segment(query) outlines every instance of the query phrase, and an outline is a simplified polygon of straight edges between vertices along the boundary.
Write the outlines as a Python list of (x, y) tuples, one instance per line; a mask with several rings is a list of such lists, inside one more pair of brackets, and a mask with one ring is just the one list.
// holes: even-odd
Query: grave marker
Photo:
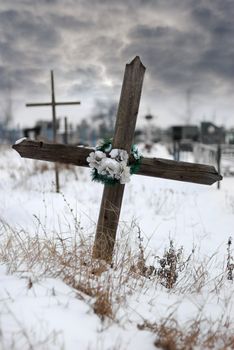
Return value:
[[(113, 142), (113, 148), (125, 149), (129, 154), (133, 139), (137, 115), (139, 106), (145, 68), (137, 56), (131, 63), (126, 65), (123, 83), (118, 110)], [(125, 185), (117, 184), (112, 187), (105, 185), (102, 199), (93, 251), (93, 257), (103, 259), (111, 263), (112, 258), (119, 218), (124, 190)], [(210, 185), (217, 181), (222, 179), (213, 166), (174, 161), (163, 159), (142, 157), (138, 175), (142, 175)], [(23, 157), (72, 164), (82, 166), (89, 166), (86, 160), (92, 149), (58, 144), (51, 144), (27, 140), (23, 140), (12, 147)], [(135, 160), (130, 157), (130, 164)]]
[[(28, 103), (27, 102), (26, 107), (46, 107), (51, 106), (52, 108), (52, 115), (53, 135), (53, 142), (56, 143), (57, 141), (57, 135), (56, 110), (56, 106), (76, 105), (78, 105), (81, 103), (78, 101), (70, 102), (72, 101), (64, 102), (56, 102), (55, 97), (54, 79), (54, 75), (52, 70), (51, 72), (51, 102), (41, 103)], [(55, 178), (56, 188), (56, 192), (59, 192), (59, 177), (58, 166), (56, 162), (55, 164)]]

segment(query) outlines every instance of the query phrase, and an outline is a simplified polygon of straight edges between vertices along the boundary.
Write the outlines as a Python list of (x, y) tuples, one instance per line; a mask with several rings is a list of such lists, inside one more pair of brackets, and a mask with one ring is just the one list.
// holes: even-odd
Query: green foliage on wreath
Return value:
[(115, 186), (114, 185), (119, 183), (119, 180), (108, 175), (102, 175), (98, 173), (97, 169), (94, 168), (92, 171), (92, 181), (98, 182), (104, 184), (111, 186)]
[[(119, 183), (119, 180), (112, 177), (113, 176), (107, 175), (102, 175), (98, 173), (97, 169), (93, 168), (95, 169), (92, 169), (92, 179), (93, 181), (112, 186)], [(141, 163), (141, 156), (139, 153), (137, 146), (135, 144), (131, 146), (131, 151), (130, 155), (132, 155), (135, 161), (131, 164), (130, 169), (130, 173), (131, 175), (136, 174), (139, 170)], [(113, 139), (111, 138), (104, 138), (96, 148), (96, 151), (101, 151), (107, 153), (109, 153), (112, 149), (112, 143)]]

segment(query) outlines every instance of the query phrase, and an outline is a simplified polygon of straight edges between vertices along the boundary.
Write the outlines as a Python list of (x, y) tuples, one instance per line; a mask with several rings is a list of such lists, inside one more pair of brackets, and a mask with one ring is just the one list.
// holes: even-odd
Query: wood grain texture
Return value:
[[(138, 56), (137, 55), (131, 63), (126, 65), (117, 115), (113, 140), (113, 148), (125, 149), (129, 154), (133, 139), (138, 111), (139, 107), (145, 69)], [(113, 251), (115, 242), (124, 191), (124, 185), (118, 184), (112, 187), (105, 184), (104, 188), (95, 238), (93, 250), (93, 257), (105, 260), (109, 262), (112, 260)]]
[[(222, 176), (217, 173), (216, 169), (212, 166), (208, 165), (184, 162), (178, 162), (176, 161), (158, 158), (154, 158), (142, 157), (140, 169), (136, 175), (148, 176), (174, 180), (194, 183), (207, 185), (211, 185), (217, 181), (222, 180)], [(26, 140), (12, 146), (21, 156), (21, 157), (47, 161), (64, 163), (68, 164), (72, 164), (77, 166), (88, 167), (86, 159), (90, 153), (95, 150), (92, 148), (80, 147), (61, 144), (51, 144), (38, 141)], [(130, 165), (134, 161), (131, 157), (130, 159)]]
[(129, 154), (131, 147), (135, 131), (135, 127), (138, 113), (145, 70), (145, 68), (140, 60), (140, 59), (137, 55), (131, 63), (126, 65), (124, 77), (118, 109), (113, 141), (113, 148), (125, 149)]
[(161, 178), (194, 183), (206, 185), (211, 185), (217, 181), (222, 180), (222, 176), (218, 174), (216, 170), (213, 166), (201, 164), (176, 161), (158, 158), (149, 158), (143, 157), (142, 159), (140, 168), (138, 174), (148, 176)]
[(17, 144), (15, 144), (11, 147), (19, 153), (21, 157), (25, 158), (41, 160), (54, 162), (58, 162), (68, 164), (72, 164), (78, 166), (88, 166), (86, 159), (90, 152), (94, 149), (61, 144), (46, 143), (41, 141), (36, 141), (27, 139)]

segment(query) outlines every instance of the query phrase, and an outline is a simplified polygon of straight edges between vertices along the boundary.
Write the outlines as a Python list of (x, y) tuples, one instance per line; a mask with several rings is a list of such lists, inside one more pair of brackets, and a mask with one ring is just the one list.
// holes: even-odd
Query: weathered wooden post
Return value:
[(67, 117), (64, 117), (64, 144), (68, 144), (68, 128)]
[[(126, 65), (119, 105), (118, 109), (114, 135), (113, 140), (113, 148), (125, 149), (129, 155), (133, 139), (136, 122), (139, 107), (145, 68), (142, 64), (138, 55), (131, 63)], [(97, 227), (95, 241), (93, 251), (93, 257), (111, 261), (119, 218), (123, 196), (125, 185), (117, 184), (113, 187), (106, 185), (105, 184), (101, 205)]]
[[(57, 143), (57, 122), (55, 104), (55, 99), (54, 82), (54, 78), (53, 71), (51, 71), (51, 88), (52, 106), (52, 116), (53, 134), (53, 143)], [(59, 167), (58, 163), (55, 163), (55, 178), (56, 192), (58, 193), (60, 192), (59, 177)]]
[[(53, 136), (53, 142), (57, 144), (57, 129), (56, 110), (56, 106), (69, 105), (79, 105), (80, 103), (79, 101), (71, 102), (56, 102), (55, 97), (54, 78), (53, 70), (52, 69), (50, 73), (51, 81), (51, 102), (45, 103), (30, 103), (26, 104), (26, 107), (44, 107), (51, 106), (52, 108), (52, 116)], [(59, 174), (58, 165), (59, 164), (55, 163), (55, 178), (56, 190), (57, 194), (60, 190), (59, 181)]]
[[(217, 148), (216, 156), (217, 164), (217, 170), (220, 175), (221, 172), (221, 163), (222, 149), (220, 143), (218, 143)], [(220, 189), (220, 181), (218, 181), (217, 184), (217, 189)]]

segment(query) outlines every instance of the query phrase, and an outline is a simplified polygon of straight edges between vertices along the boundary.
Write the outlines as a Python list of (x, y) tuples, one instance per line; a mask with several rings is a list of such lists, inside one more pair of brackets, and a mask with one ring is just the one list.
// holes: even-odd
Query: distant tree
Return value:
[(7, 127), (11, 122), (13, 120), (12, 105), (12, 99), (11, 90), (12, 89), (8, 88), (4, 96), (1, 101), (1, 121), (3, 125)]
[(113, 101), (110, 102), (102, 100), (97, 100), (95, 104), (93, 115), (91, 117), (92, 120), (94, 125), (96, 124), (98, 131), (99, 137), (103, 138), (107, 137), (111, 137), (113, 135), (115, 122), (117, 111), (117, 103)]
[(88, 144), (90, 136), (89, 134), (91, 129), (91, 127), (85, 119), (82, 119), (80, 123), (77, 127), (77, 131), (79, 138), (79, 143), (84, 144)]

